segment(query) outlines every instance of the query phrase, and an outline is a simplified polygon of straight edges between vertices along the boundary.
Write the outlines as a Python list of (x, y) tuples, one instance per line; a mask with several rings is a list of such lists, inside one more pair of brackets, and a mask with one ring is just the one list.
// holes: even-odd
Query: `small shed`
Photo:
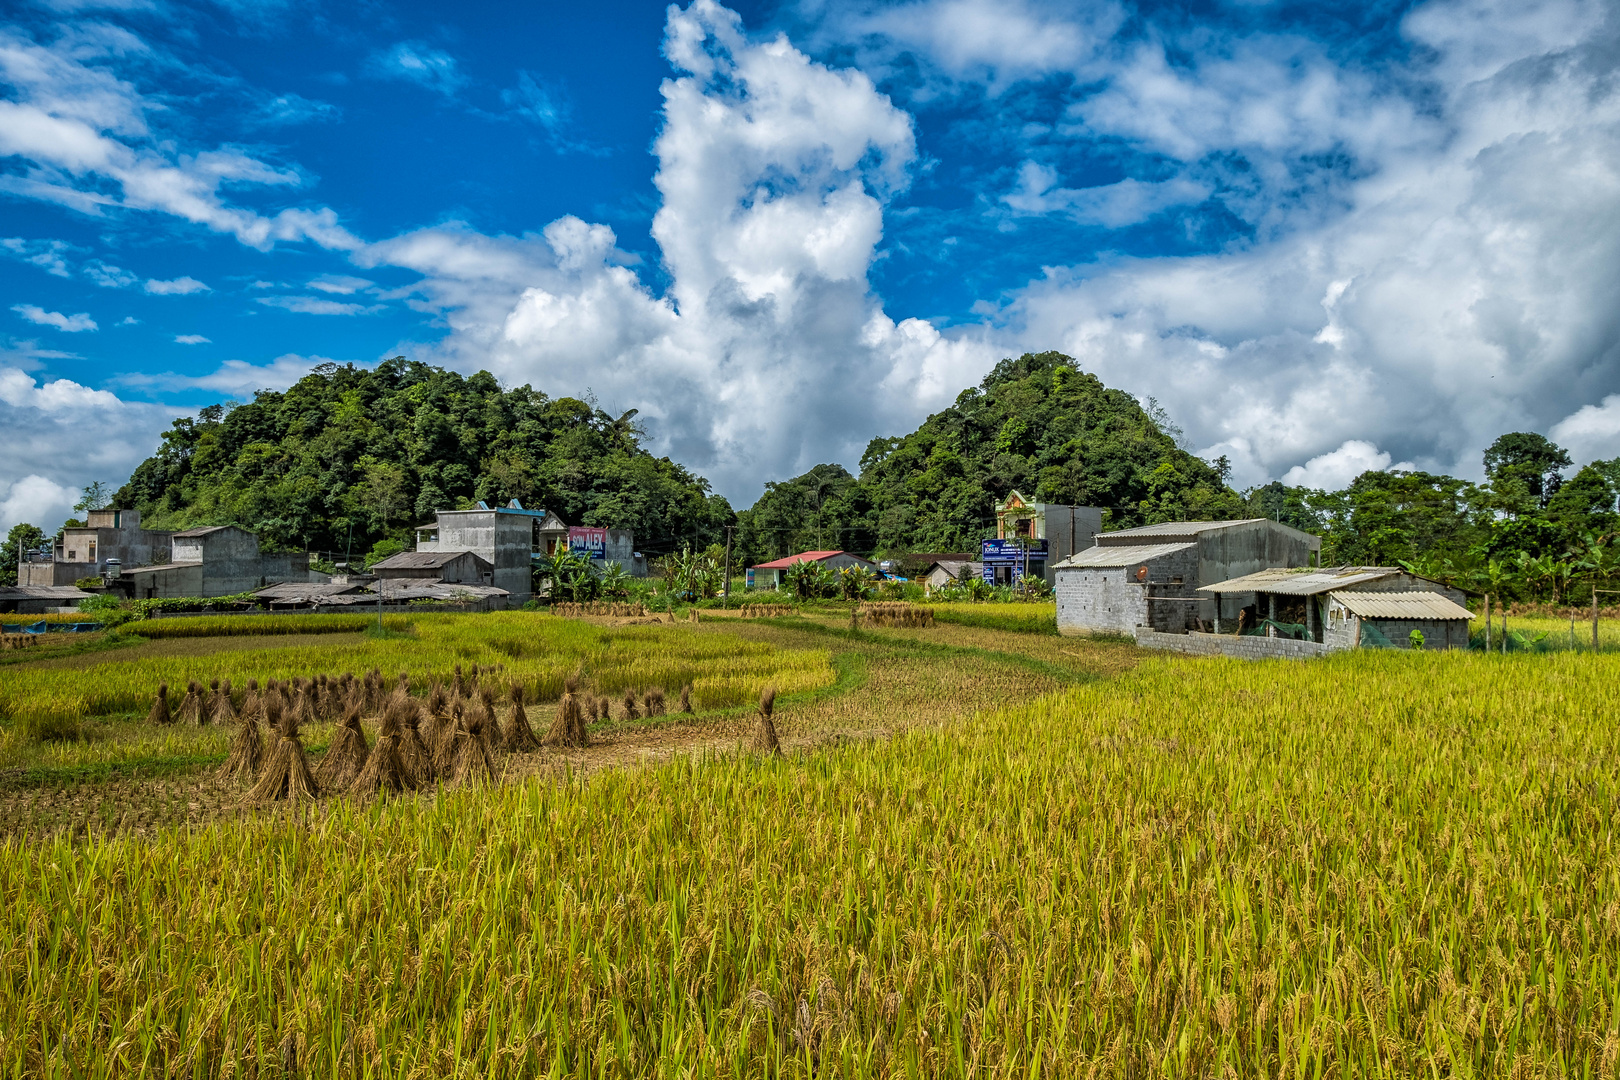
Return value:
[(984, 564), (970, 559), (941, 559), (932, 563), (920, 577), (921, 583), (930, 588), (943, 588), (960, 582), (965, 578), (973, 578), (982, 577)]
[(872, 561), (844, 551), (808, 551), (757, 565), (748, 570), (748, 583), (751, 588), (780, 588), (786, 572), (799, 562), (817, 562), (831, 570), (837, 571), (849, 566), (860, 566), (877, 573), (877, 566)]
[(73, 607), (81, 600), (87, 599), (92, 595), (73, 586), (20, 585), (0, 587), (0, 611), (9, 614), (43, 614), (53, 612), (62, 607)]
[(1439, 592), (1423, 591), (1397, 593), (1347, 591), (1330, 593), (1324, 639), (1331, 647), (1344, 648), (1378, 646), (1408, 648), (1413, 630), (1422, 633), (1424, 649), (1468, 648), (1472, 612)]
[(1341, 566), (1324, 568), (1275, 568), (1204, 586), (1199, 591), (1219, 596), (1228, 615), (1215, 623), (1215, 632), (1240, 632), (1264, 626), (1269, 634), (1317, 642), (1335, 650), (1387, 643), (1406, 648), (1412, 628), (1423, 631), (1427, 648), (1467, 647), (1470, 616), (1463, 591), (1394, 567)]
[(380, 580), (400, 579), (421, 580), (459, 584), (492, 585), (494, 567), (487, 561), (472, 551), (415, 551), (398, 553), (373, 565), (370, 571)]

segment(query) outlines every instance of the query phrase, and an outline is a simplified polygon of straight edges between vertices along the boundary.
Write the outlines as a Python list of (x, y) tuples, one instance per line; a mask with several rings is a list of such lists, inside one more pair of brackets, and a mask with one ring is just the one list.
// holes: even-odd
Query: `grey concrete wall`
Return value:
[(1326, 645), (1283, 638), (1241, 637), (1203, 633), (1170, 634), (1147, 630), (1138, 631), (1136, 638), (1138, 646), (1201, 656), (1218, 655), (1244, 659), (1265, 659), (1272, 658), (1303, 659), (1325, 655), (1331, 650)]
[(203, 564), (199, 562), (173, 565), (157, 569), (122, 575), (121, 589), (128, 589), (132, 599), (195, 597), (204, 595), (204, 581)]
[[(1266, 521), (1201, 532), (1198, 536), (1199, 570), (1200, 584), (1209, 585), (1276, 567), (1302, 567), (1310, 565), (1312, 543), (1307, 539)], [(1206, 618), (1214, 615), (1212, 606)]]
[(645, 556), (636, 557), (633, 531), (608, 529), (606, 539), (605, 562), (618, 564), (630, 577), (645, 578), (648, 572), (648, 565)]
[(1425, 637), (1425, 650), (1438, 650), (1468, 647), (1468, 623), (1461, 619), (1453, 620), (1367, 619), (1363, 620), (1374, 625), (1398, 648), (1408, 648), (1408, 638), (1413, 628), (1422, 631)]
[(1142, 587), (1128, 581), (1127, 572), (1121, 568), (1064, 568), (1058, 570), (1055, 588), (1058, 627), (1060, 635), (1081, 635), (1096, 633), (1130, 634), (1145, 621), (1147, 613), (1146, 594)]
[(1102, 531), (1102, 509), (1094, 507), (1075, 507), (1057, 504), (1039, 504), (1037, 508), (1043, 517), (1048, 553), (1045, 565), (1045, 580), (1055, 586), (1056, 580), (1055, 565), (1075, 553), (1093, 547), (1095, 535)]
[(532, 597), (532, 562), (536, 519), (526, 514), (502, 513), (496, 510), (474, 511), (440, 511), (437, 516), (439, 538), (436, 543), (418, 543), (416, 550), (438, 552), (472, 551), (492, 566), (492, 585), (510, 592), (512, 605), (519, 606)]

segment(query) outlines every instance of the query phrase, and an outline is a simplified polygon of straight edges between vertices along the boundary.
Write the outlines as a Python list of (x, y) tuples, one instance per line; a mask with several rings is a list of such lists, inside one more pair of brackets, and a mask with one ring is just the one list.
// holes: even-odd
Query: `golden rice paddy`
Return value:
[[(803, 651), (843, 674), (777, 709), (785, 757), (730, 751), (359, 805), (339, 799), (299, 811), (198, 819), (191, 827), (0, 841), (0, 1070), (16, 1076), (841, 1076), (1613, 1076), (1620, 1050), (1620, 859), (1613, 822), (1620, 788), (1620, 656), (1369, 653), (1294, 664), (1146, 656), (1127, 647), (959, 627), (867, 633), (751, 622), (630, 630), (658, 635), (616, 646), (582, 623), (502, 654), (513, 668), (566, 652), (626, 677), (739, 658)], [(795, 729), (835, 725), (842, 709), (876, 737), (794, 746)], [(463, 645), (421, 628), (415, 643), (435, 660), (382, 666), (428, 672)], [(481, 656), (501, 634), (476, 622), (463, 643)]]

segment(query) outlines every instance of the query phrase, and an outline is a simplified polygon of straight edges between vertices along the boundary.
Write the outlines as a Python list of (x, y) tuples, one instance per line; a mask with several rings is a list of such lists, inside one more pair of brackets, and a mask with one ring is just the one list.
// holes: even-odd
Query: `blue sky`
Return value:
[(1478, 475), (1480, 449), (1502, 430), (1547, 430), (1585, 459), (1620, 453), (1614, 290), (1620, 218), (1613, 6), (1569, 0), (1358, 4), (804, 0), (786, 4), (446, 5), (40, 0), (9, 6), (0, 30), (0, 393), (0, 425), (19, 452), (0, 466), (0, 528), (23, 518), (52, 526), (90, 479), (120, 483), (178, 411), (288, 383), (321, 359), (367, 363), (400, 353), (560, 394), (593, 393), (606, 409), (641, 408), (659, 449), (703, 472), (739, 507), (771, 480), (828, 459), (854, 464), (869, 437), (908, 430), (1009, 353), (1057, 347), (1117, 386), (1166, 405), (1196, 453), (1230, 458), (1238, 481), (1342, 485), (1362, 469), (1407, 465)]

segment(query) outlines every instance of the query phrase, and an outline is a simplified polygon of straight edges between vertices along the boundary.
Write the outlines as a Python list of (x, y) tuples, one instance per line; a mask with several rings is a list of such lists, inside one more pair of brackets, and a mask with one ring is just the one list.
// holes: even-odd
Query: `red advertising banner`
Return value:
[(571, 553), (589, 558), (598, 559), (605, 558), (607, 528), (573, 526), (568, 529), (568, 544)]

